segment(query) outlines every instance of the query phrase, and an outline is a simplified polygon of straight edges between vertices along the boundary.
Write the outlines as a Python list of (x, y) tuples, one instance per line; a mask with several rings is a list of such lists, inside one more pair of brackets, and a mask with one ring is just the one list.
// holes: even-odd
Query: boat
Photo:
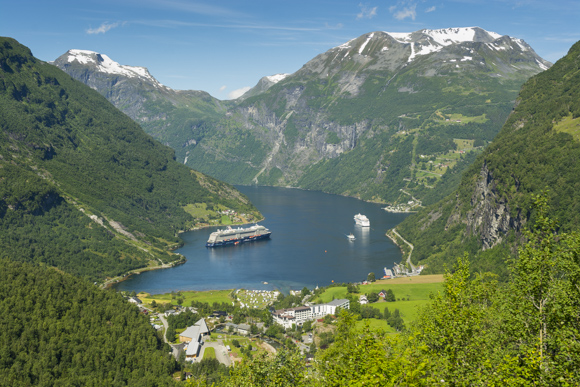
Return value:
[(354, 241), (356, 239), (354, 235), (351, 233), (348, 235), (347, 234), (347, 238), (350, 240), (348, 241)]
[(366, 216), (359, 213), (360, 214), (358, 214), (354, 216), (355, 224), (358, 225), (365, 227), (370, 227), (370, 222), (368, 218)]
[(228, 245), (238, 245), (241, 243), (257, 241), (258, 240), (269, 239), (271, 234), (270, 230), (263, 226), (256, 224), (252, 226), (244, 228), (241, 227), (233, 228), (229, 226), (225, 229), (216, 231), (211, 233), (205, 247), (216, 247)]

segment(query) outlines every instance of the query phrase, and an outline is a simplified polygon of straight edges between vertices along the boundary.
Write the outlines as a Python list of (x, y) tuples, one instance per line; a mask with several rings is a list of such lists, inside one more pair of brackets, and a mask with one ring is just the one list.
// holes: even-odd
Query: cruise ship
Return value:
[(206, 247), (215, 247), (227, 245), (236, 245), (241, 243), (250, 242), (258, 240), (270, 238), (271, 232), (265, 227), (257, 224), (250, 227), (244, 228), (239, 227), (234, 229), (228, 226), (226, 229), (216, 231), (210, 234), (210, 236), (206, 244)]
[(370, 227), (370, 222), (368, 218), (366, 216), (359, 213), (360, 214), (358, 214), (354, 216), (355, 224), (358, 225), (365, 227)]

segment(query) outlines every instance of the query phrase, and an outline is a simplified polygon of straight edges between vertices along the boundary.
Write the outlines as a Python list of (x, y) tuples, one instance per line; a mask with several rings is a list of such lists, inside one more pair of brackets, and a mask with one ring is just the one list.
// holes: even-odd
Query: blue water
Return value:
[[(401, 261), (401, 252), (385, 235), (386, 231), (401, 222), (408, 215), (387, 213), (380, 205), (361, 201), (356, 199), (312, 191), (271, 187), (239, 186), (238, 189), (246, 195), (265, 217), (261, 224), (270, 229), (272, 235), (270, 240), (216, 248), (206, 248), (205, 243), (215, 227), (185, 233), (181, 236), (186, 244), (178, 252), (187, 258), (187, 263), (173, 268), (142, 273), (116, 285), (116, 289), (143, 291), (155, 294), (181, 290), (209, 290), (242, 288), (251, 289), (278, 289), (286, 292), (290, 289), (312, 288), (338, 282), (353, 282), (365, 280), (369, 272), (374, 272), (377, 278), (383, 276), (383, 267), (392, 268), (393, 264)], [(353, 216), (359, 212), (370, 218), (371, 228), (363, 228), (354, 224)], [(345, 237), (352, 232), (357, 239), (353, 243)]]

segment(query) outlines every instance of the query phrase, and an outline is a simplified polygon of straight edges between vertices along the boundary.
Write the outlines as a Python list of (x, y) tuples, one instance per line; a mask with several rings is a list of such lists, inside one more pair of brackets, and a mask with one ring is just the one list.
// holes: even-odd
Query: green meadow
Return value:
[(183, 301), (182, 305), (187, 306), (191, 305), (191, 301), (203, 302), (211, 305), (215, 302), (220, 303), (224, 302), (227, 303), (231, 303), (232, 301), (230, 294), (233, 290), (214, 290), (210, 291), (184, 291), (154, 295), (143, 292), (139, 293), (138, 296), (145, 304), (150, 304), (154, 299), (157, 304), (173, 303), (172, 304), (177, 305), (177, 300), (181, 298)]
[[(425, 275), (427, 276), (405, 277), (397, 278), (389, 280), (380, 280), (371, 284), (359, 286), (359, 293), (354, 293), (357, 297), (362, 294), (368, 294), (372, 292), (378, 293), (382, 290), (386, 290), (391, 289), (395, 295), (397, 301), (393, 302), (387, 302), (381, 301), (367, 305), (380, 309), (382, 313), (386, 307), (392, 312), (398, 308), (406, 325), (416, 319), (420, 308), (430, 302), (430, 295), (435, 294), (442, 290), (443, 275)], [(347, 294), (347, 287), (332, 287), (325, 290), (314, 302), (326, 303), (334, 299), (346, 298)], [(371, 320), (371, 323), (388, 331), (389, 327), (381, 321)], [(362, 326), (365, 322), (358, 322)]]

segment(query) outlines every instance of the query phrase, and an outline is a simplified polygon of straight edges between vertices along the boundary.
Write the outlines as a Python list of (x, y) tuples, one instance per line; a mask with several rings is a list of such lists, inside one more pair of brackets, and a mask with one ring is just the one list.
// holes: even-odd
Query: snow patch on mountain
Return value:
[(268, 80), (273, 83), (277, 83), (283, 80), (291, 74), (283, 73), (273, 75), (264, 77)]
[(160, 87), (164, 86), (154, 78), (145, 67), (138, 67), (122, 65), (114, 61), (104, 54), (100, 54), (96, 52), (85, 50), (80, 50), (74, 49), (68, 51), (67, 61), (70, 63), (77, 62), (84, 65), (91, 64), (96, 65), (97, 71), (110, 74), (125, 76), (131, 78), (141, 78)]
[(375, 33), (371, 33), (368, 37), (366, 41), (362, 44), (358, 51), (359, 55), (362, 54), (363, 51), (366, 46), (371, 39), (373, 38), (374, 34)]
[[(392, 37), (399, 43), (411, 45), (411, 54), (407, 60), (410, 62), (420, 55), (426, 55), (431, 53), (440, 51), (443, 47), (464, 42), (473, 42), (477, 40), (477, 31), (483, 31), (488, 34), (491, 39), (495, 40), (500, 39), (502, 35), (492, 32), (482, 30), (476, 27), (463, 27), (461, 28), (451, 28), (434, 30), (426, 29), (410, 33), (398, 33), (384, 32)], [(420, 41), (428, 36), (427, 40), (431, 42), (426, 44)], [(494, 49), (500, 49), (499, 47), (493, 46)]]

